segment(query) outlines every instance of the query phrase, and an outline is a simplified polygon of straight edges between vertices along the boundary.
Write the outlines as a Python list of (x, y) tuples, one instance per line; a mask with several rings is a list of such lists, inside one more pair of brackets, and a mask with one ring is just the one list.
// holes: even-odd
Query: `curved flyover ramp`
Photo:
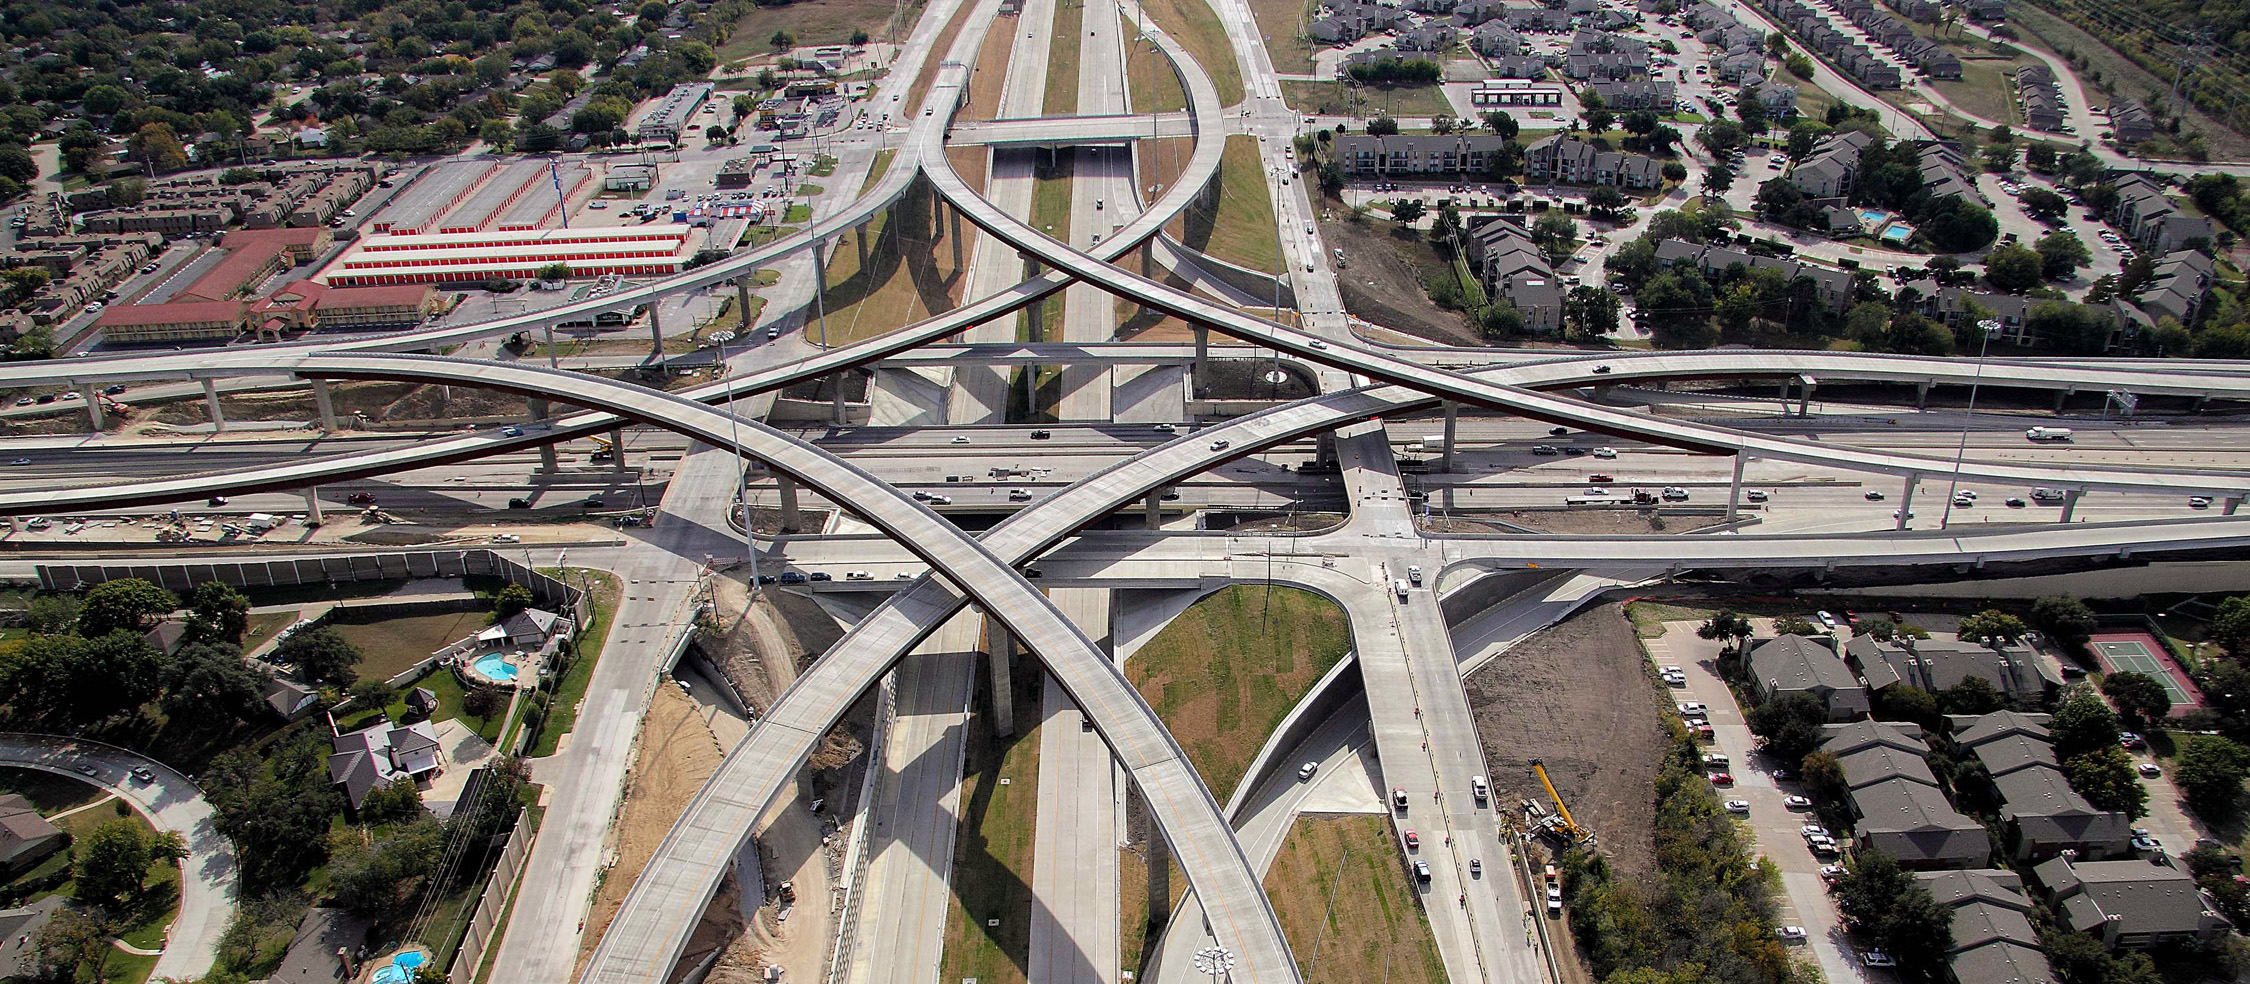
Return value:
[[(299, 371), (331, 378), (409, 380), (479, 386), (561, 399), (641, 420), (716, 446), (737, 447), (836, 501), (852, 502), (856, 511), (913, 551), (1021, 638), (1090, 717), (1143, 791), (1153, 814), (1206, 907), (1216, 934), (1241, 960), (1238, 979), (1248, 984), (1295, 984), (1296, 968), (1261, 886), (1205, 786), (1150, 708), (1091, 640), (1006, 562), (930, 510), (871, 475), (757, 422), (740, 420), (712, 407), (627, 384), (547, 370), (425, 357), (386, 355), (335, 355), (306, 360)], [(665, 980), (732, 858), (749, 836), (750, 822), (713, 826), (681, 824), (668, 835), (593, 955), (583, 979), (592, 982), (652, 982)], [(791, 732), (803, 739), (816, 739), (864, 689), (837, 673), (801, 678), (769, 711), (758, 732)], [(752, 819), (765, 802), (747, 803), (732, 788), (706, 786), (688, 814)], [(767, 759), (755, 763), (759, 787), (776, 786), (796, 771), (801, 759)], [(853, 677), (871, 684), (876, 672)], [(902, 652), (916, 640), (900, 640)]]

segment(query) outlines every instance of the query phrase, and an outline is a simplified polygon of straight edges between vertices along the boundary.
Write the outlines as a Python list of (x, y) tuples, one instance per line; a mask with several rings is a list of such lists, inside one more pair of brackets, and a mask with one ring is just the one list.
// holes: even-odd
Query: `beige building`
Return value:
[(142, 305), (123, 305), (105, 309), (94, 325), (103, 342), (116, 344), (168, 343), (230, 339), (242, 333), (248, 324), (248, 306), (238, 301), (208, 301)]

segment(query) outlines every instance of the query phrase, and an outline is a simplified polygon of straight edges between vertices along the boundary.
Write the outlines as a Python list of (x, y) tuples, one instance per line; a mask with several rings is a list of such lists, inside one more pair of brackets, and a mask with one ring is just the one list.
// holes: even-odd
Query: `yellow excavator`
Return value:
[(1542, 784), (1556, 809), (1556, 814), (1542, 819), (1538, 825), (1542, 830), (1551, 831), (1567, 839), (1569, 843), (1592, 844), (1594, 837), (1592, 832), (1578, 825), (1572, 817), (1544, 767), (1542, 759), (1532, 759), (1531, 768)]

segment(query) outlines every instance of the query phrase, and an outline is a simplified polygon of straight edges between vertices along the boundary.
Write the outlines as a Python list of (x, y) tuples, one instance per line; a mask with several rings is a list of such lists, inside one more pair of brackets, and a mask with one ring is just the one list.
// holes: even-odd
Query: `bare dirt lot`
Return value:
[(1390, 235), (1391, 222), (1377, 214), (1360, 223), (1342, 220), (1341, 206), (1332, 200), (1322, 202), (1324, 216), (1333, 212), (1338, 219), (1319, 223), (1323, 240), (1344, 251), (1349, 266), (1337, 272), (1345, 307), (1351, 313), (1370, 322), (1421, 338), (1454, 345), (1479, 345), (1483, 341), (1464, 313), (1439, 308), (1421, 288), (1422, 279), (1416, 268), (1438, 263), (1433, 250), (1418, 240), (1408, 243)]
[(723, 756), (717, 740), (701, 717), (694, 701), (672, 686), (658, 686), (646, 718), (616, 831), (615, 848), (617, 861), (604, 878), (588, 917), (580, 959), (590, 953), (653, 852), (703, 783), (715, 772)]
[(1552, 533), (1602, 535), (1631, 535), (1665, 533), (1683, 533), (1717, 524), (1723, 520), (1723, 516), (1707, 515), (1661, 515), (1652, 510), (1603, 509), (1599, 510), (1530, 510), (1508, 515), (1511, 522)]
[(1654, 873), (1650, 816), (1657, 763), (1668, 743), (1660, 719), (1659, 698), (1631, 625), (1617, 604), (1602, 604), (1540, 632), (1480, 669), (1466, 683), (1498, 802), (1547, 799), (1530, 769), (1531, 758), (1541, 758), (1574, 817), (1596, 832), (1613, 865), (1630, 876)]

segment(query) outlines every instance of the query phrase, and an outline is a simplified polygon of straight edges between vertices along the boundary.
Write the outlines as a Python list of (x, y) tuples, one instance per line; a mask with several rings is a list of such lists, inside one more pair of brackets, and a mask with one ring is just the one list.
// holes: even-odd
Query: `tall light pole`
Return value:
[[(758, 560), (754, 537), (753, 516), (747, 502), (747, 483), (746, 464), (739, 439), (739, 419), (735, 413), (735, 389), (729, 386), (727, 405), (731, 443), (734, 461), (732, 466), (737, 476), (737, 507), (741, 512), (746, 552), (750, 566), (748, 593), (754, 598), (759, 588)], [(719, 365), (722, 380), (726, 377), (728, 370), (725, 343), (729, 340), (722, 331), (717, 337)], [(748, 312), (743, 311), (741, 338), (748, 335)]]
[(2001, 323), (1995, 319), (1982, 319), (1976, 323), (1981, 339), (1966, 413), (1964, 417), (1940, 527), (1944, 528), (1949, 524), (1951, 512), (1954, 506), (1969, 430), (1972, 425), (1977, 396), (1989, 341), (2001, 330)]

